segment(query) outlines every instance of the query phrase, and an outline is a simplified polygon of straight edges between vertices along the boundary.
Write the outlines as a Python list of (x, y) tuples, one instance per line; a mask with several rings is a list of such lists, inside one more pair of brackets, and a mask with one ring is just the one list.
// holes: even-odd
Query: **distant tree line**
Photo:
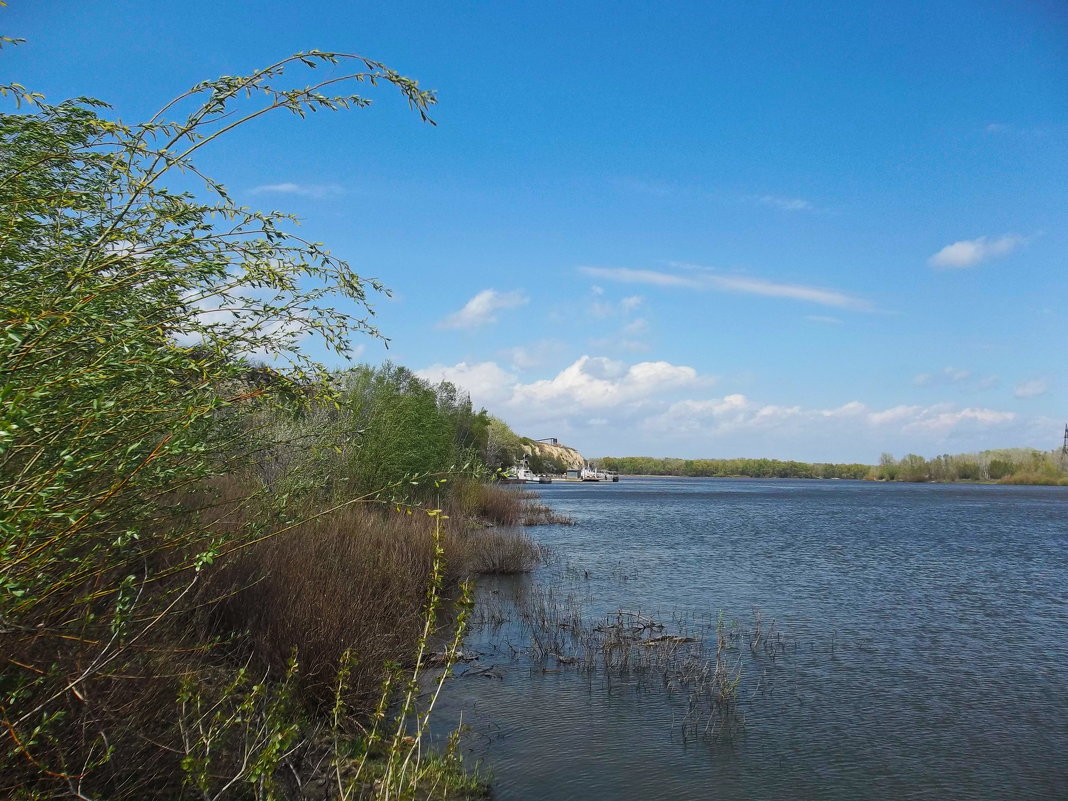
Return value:
[(1068, 485), (1068, 459), (1058, 451), (1045, 452), (1032, 449), (1000, 449), (971, 454), (941, 455), (928, 459), (911, 453), (899, 459), (888, 453), (883, 454), (878, 465), (821, 463), (742, 458), (728, 459), (689, 459), (638, 457), (605, 457), (598, 462), (602, 467), (630, 475), (652, 475), (698, 477), (737, 477), (815, 479), (844, 479), (911, 482), (943, 482), (976, 481), (1023, 484)]
[(830, 479), (864, 479), (869, 477), (871, 466), (860, 464), (804, 463), (806, 462), (743, 458), (727, 459), (684, 459), (640, 457), (606, 457), (599, 461), (600, 467), (632, 475), (654, 475), (700, 477), (732, 477)]

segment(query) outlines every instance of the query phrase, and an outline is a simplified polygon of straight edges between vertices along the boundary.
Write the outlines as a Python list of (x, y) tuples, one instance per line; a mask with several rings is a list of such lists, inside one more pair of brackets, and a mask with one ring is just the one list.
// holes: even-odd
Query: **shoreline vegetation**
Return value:
[[(140, 126), (109, 119), (105, 103), (83, 98), (53, 105), (15, 83), (0, 89), (19, 111), (0, 115), (0, 624), (0, 796), (25, 801), (57, 799), (406, 799), (483, 797), (486, 780), (461, 765), (455, 738), (435, 752), (423, 741), (431, 708), (459, 653), (475, 574), (529, 572), (546, 554), (519, 525), (562, 521), (520, 489), (495, 486), (491, 479), (523, 454), (522, 439), (449, 383), (432, 385), (392, 363), (331, 372), (309, 356), (308, 341), (346, 358), (357, 336), (379, 337), (368, 296), (386, 289), (294, 232), (290, 216), (242, 208), (191, 162), (199, 147), (264, 113), (363, 109), (371, 101), (344, 89), (393, 89), (426, 122), (434, 97), (411, 80), (363, 57), (311, 51), (253, 73), (203, 82)], [(165, 179), (177, 172), (204, 180), (200, 195), (168, 190)], [(318, 85), (287, 74), (319, 66), (328, 73)]]
[(818, 463), (764, 459), (688, 459), (637, 457), (603, 457), (597, 461), (602, 467), (630, 476), (661, 476), (739, 478), (839, 479), (920, 483), (978, 483), (1053, 486), (1068, 486), (1068, 457), (1059, 450), (1045, 451), (1019, 448), (990, 450), (972, 454), (944, 455), (929, 459), (913, 454), (897, 459), (885, 452), (877, 465)]

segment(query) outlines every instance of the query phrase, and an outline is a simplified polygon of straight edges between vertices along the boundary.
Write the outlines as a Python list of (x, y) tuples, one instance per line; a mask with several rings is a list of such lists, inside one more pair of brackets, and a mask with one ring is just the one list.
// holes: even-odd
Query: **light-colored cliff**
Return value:
[(529, 454), (535, 451), (540, 457), (554, 459), (564, 464), (569, 468), (581, 468), (586, 461), (582, 454), (575, 449), (564, 445), (554, 445), (542, 442), (535, 442), (530, 445), (523, 444), (525, 452)]

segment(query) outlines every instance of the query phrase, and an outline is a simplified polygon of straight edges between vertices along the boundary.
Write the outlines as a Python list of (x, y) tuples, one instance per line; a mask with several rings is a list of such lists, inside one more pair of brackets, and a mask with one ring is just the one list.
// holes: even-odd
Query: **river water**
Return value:
[[(553, 551), (551, 561), (528, 576), (480, 579), (474, 625), (464, 646), (472, 661), (459, 668), (437, 710), (442, 731), (463, 715), (465, 759), (489, 769), (496, 799), (1019, 799), (1068, 799), (1068, 488), (885, 484), (865, 482), (720, 479), (624, 478), (617, 484), (554, 484), (537, 488), (549, 506), (576, 519), (576, 525), (536, 527), (529, 532)], [(736, 633), (727, 661), (739, 683), (732, 727), (687, 726), (687, 694), (673, 689), (667, 675), (567, 664), (531, 647), (530, 597), (568, 608), (592, 627), (622, 611), (665, 624), (643, 636), (675, 632), (715, 640), (716, 627)], [(749, 647), (755, 631), (764, 632), (764, 648)]]

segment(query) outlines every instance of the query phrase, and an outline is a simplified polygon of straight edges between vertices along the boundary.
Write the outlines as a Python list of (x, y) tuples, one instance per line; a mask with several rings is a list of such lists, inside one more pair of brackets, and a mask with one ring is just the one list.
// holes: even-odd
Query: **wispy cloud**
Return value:
[(1042, 396), (1049, 392), (1049, 388), (1048, 381), (1043, 378), (1035, 378), (1021, 383), (1014, 388), (1014, 397), (1024, 399)]
[(606, 268), (585, 266), (580, 268), (586, 274), (608, 280), (665, 287), (678, 287), (730, 292), (791, 299), (831, 307), (864, 311), (872, 311), (872, 305), (868, 301), (836, 290), (797, 284), (782, 283), (754, 277), (722, 275), (697, 267), (690, 267), (690, 274), (683, 275), (651, 270), (638, 270), (627, 268)]
[(804, 211), (811, 212), (817, 210), (814, 204), (808, 200), (801, 198), (772, 195), (763, 195), (759, 196), (753, 196), (752, 200), (756, 203), (766, 206), (789, 212), (800, 212)]
[(559, 356), (567, 351), (567, 344), (561, 341), (553, 339), (543, 339), (526, 345), (514, 346), (500, 352), (510, 362), (512, 369), (518, 372), (541, 367), (553, 361)]
[(1049, 131), (1048, 127), (1036, 126), (1023, 126), (1012, 124), (996, 122), (992, 122), (984, 126), (984, 132), (990, 135), (997, 136), (1040, 137), (1045, 136)]
[(823, 324), (836, 325), (840, 325), (843, 321), (840, 319), (832, 316), (818, 315), (806, 315), (805, 319), (809, 321)]
[(462, 309), (449, 315), (438, 324), (438, 328), (471, 330), (498, 321), (498, 312), (523, 305), (529, 301), (523, 291), (502, 292), (492, 289), (487, 289), (478, 293), (468, 301)]
[(970, 240), (960, 240), (944, 247), (928, 259), (929, 266), (950, 269), (968, 268), (989, 259), (1006, 255), (1026, 243), (1025, 238), (1013, 233), (994, 238), (983, 236)]
[(275, 184), (268, 184), (257, 186), (251, 190), (252, 194), (283, 194), (301, 196), (319, 200), (339, 197), (345, 193), (344, 188), (336, 184), (301, 184), (290, 182), (284, 182)]
[(591, 316), (600, 319), (618, 316), (627, 316), (642, 304), (643, 298), (639, 295), (627, 296), (615, 302), (605, 298), (604, 291), (598, 287), (599, 292), (594, 292), (594, 300), (589, 304), (588, 312)]
[(948, 366), (937, 372), (933, 373), (920, 373), (915, 376), (913, 382), (917, 386), (930, 386), (938, 384), (959, 384), (968, 380), (972, 375), (971, 371), (965, 369)]
[(580, 271), (591, 276), (617, 282), (642, 284), (656, 286), (701, 288), (701, 282), (690, 277), (677, 275), (651, 270), (639, 270), (628, 268), (609, 268), (589, 266), (581, 266)]
[(821, 305), (858, 310), (870, 310), (871, 306), (869, 302), (838, 291), (801, 285), (779, 283), (756, 278), (720, 276), (709, 276), (709, 281), (715, 286), (726, 291), (775, 297), (780, 297), (815, 303)]
[(998, 376), (993, 374), (981, 375), (967, 369), (951, 366), (947, 366), (938, 371), (918, 373), (913, 380), (913, 384), (918, 387), (955, 387), (962, 391), (971, 392), (988, 390), (998, 385), (1000, 380)]

